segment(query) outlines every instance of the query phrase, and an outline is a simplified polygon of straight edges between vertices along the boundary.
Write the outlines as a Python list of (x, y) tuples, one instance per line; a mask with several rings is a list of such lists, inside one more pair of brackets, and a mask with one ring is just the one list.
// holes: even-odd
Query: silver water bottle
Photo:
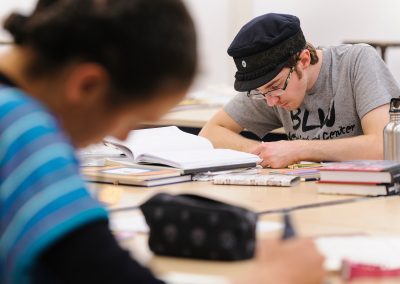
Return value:
[(392, 98), (390, 104), (390, 108), (389, 112), (390, 116), (390, 122), (385, 126), (383, 134), (384, 138), (384, 160), (395, 160), (400, 161), (400, 98)]

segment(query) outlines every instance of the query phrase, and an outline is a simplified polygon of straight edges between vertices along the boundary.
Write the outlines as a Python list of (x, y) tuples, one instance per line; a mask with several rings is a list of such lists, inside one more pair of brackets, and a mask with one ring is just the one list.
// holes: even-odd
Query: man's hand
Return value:
[(242, 277), (237, 283), (268, 284), (272, 283), (287, 284), (312, 284), (323, 283), (325, 276), (325, 271), (323, 268), (324, 257), (319, 253), (312, 240), (306, 239), (295, 239), (286, 241), (262, 241), (257, 249), (256, 264), (251, 266)]
[(250, 152), (257, 155), (262, 159), (261, 166), (265, 167), (278, 168), (282, 168), (286, 167), (291, 164), (297, 163), (300, 159), (299, 158), (301, 149), (296, 141), (289, 141), (281, 140), (283, 141), (271, 142), (265, 142), (258, 145)]

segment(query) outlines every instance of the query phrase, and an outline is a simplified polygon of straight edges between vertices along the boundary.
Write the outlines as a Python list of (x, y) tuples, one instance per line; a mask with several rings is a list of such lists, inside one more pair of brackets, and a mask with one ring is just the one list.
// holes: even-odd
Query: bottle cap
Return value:
[(392, 113), (400, 113), (400, 98), (392, 98), (390, 104), (390, 108), (389, 112)]

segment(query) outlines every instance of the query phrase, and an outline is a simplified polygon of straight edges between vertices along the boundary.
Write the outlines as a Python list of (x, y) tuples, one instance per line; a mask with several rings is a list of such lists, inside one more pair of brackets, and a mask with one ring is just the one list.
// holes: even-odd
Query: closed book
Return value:
[(106, 144), (119, 149), (134, 163), (167, 165), (182, 170), (184, 174), (190, 174), (211, 171), (218, 171), (238, 168), (255, 167), (260, 160), (257, 155), (228, 149), (215, 149), (210, 141), (203, 137), (187, 133), (182, 131), (174, 126), (170, 127), (162, 127), (137, 130), (130, 133), (126, 141), (121, 141), (110, 137), (105, 140)]
[(394, 278), (392, 277), (399, 278), (400, 276), (400, 267), (394, 268), (389, 268), (382, 265), (377, 265), (367, 264), (345, 260), (344, 260), (342, 264), (342, 277), (348, 281), (352, 281), (356, 279), (365, 278)]
[(320, 180), (323, 182), (344, 182), (367, 183), (388, 183), (388, 184), (400, 181), (400, 163), (396, 161), (382, 160), (360, 160), (356, 161), (353, 161), (329, 164), (320, 168)]
[(327, 182), (317, 182), (318, 193), (330, 194), (349, 195), (374, 196), (379, 196), (392, 195), (399, 194), (400, 190), (400, 183), (387, 184), (355, 183), (349, 183)]
[(154, 186), (182, 182), (191, 180), (191, 175), (182, 175), (180, 170), (141, 165), (130, 166), (122, 166), (99, 168), (86, 168), (82, 169), (82, 173), (86, 181), (108, 183), (125, 185), (146, 186)]
[(315, 239), (315, 243), (318, 249), (325, 258), (324, 266), (327, 271), (336, 272), (342, 271), (345, 280), (353, 280), (359, 278), (400, 277), (400, 238), (396, 236), (381, 236), (355, 235), (353, 236), (331, 236), (319, 237)]

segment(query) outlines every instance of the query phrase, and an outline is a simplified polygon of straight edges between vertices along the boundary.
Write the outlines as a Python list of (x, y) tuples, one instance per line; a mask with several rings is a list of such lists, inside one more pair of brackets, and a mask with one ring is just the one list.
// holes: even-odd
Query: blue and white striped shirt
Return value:
[(0, 85), (0, 283), (6, 284), (17, 283), (31, 283), (34, 269), (39, 256), (51, 245), (79, 227), (95, 220), (107, 218), (106, 210), (96, 201), (90, 197), (80, 176), (78, 164), (74, 154), (74, 149), (62, 132), (54, 116), (43, 106), (38, 102), (18, 89)]

